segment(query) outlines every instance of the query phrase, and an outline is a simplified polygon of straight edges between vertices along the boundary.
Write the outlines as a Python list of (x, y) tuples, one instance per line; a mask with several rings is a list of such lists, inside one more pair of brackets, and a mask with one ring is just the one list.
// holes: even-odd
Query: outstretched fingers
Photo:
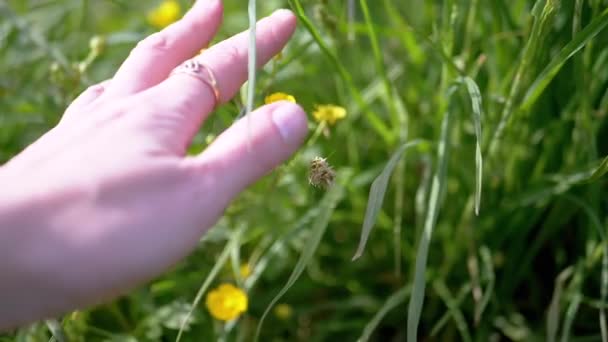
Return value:
[[(174, 139), (179, 139), (182, 146), (187, 146), (203, 121), (218, 103), (211, 83), (188, 74), (176, 73), (160, 84), (139, 95), (141, 101), (152, 104), (161, 117), (157, 118), (151, 117), (150, 120), (170, 120), (177, 123)], [(232, 98), (247, 79), (248, 73), (249, 31), (245, 31), (213, 46), (194, 59), (204, 67), (203, 73), (211, 72), (217, 82), (216, 88), (219, 92), (219, 102), (225, 102)], [(295, 30), (296, 22), (295, 16), (289, 10), (279, 10), (257, 23), (256, 32), (257, 58), (259, 66), (263, 65), (275, 55), (281, 51)]]
[(114, 81), (104, 94), (104, 98), (111, 98), (130, 95), (142, 91), (163, 81), (175, 67), (185, 60), (194, 56), (211, 41), (222, 21), (223, 7), (221, 0), (198, 0), (186, 15), (180, 20), (172, 24), (161, 31), (150, 36), (143, 40), (135, 47), (114, 76)]

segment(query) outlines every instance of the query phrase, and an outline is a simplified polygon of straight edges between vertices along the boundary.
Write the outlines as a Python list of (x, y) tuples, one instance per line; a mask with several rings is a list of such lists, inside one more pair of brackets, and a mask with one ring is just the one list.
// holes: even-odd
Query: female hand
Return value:
[[(186, 150), (199, 127), (210, 114), (217, 103), (211, 83), (183, 73), (169, 75), (173, 69), (196, 54), (209, 43), (221, 22), (223, 5), (220, 0), (199, 0), (182, 20), (147, 38), (137, 45), (112, 79), (90, 88), (80, 95), (67, 110), (60, 123), (43, 137), (0, 169), (0, 185), (3, 189), (0, 210), (0, 328), (54, 315), (112, 298), (157, 275), (188, 254), (197, 244), (202, 234), (215, 223), (234, 196), (290, 156), (306, 137), (306, 115), (297, 105), (287, 102), (274, 103), (258, 109), (250, 120), (239, 121), (224, 132), (199, 156), (185, 157)], [(248, 36), (245, 32), (213, 46), (196, 58), (216, 76), (220, 103), (229, 100), (247, 78)], [(289, 11), (280, 10), (257, 23), (258, 60), (262, 65), (282, 49), (295, 29), (296, 19)]]

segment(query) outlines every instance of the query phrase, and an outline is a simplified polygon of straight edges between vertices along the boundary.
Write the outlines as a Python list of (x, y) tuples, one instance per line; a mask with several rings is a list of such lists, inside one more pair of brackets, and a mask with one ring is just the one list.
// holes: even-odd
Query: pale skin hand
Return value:
[[(221, 0), (199, 0), (183, 19), (139, 43), (111, 80), (90, 88), (74, 101), (56, 127), (0, 169), (0, 329), (89, 306), (114, 297), (158, 275), (192, 251), (202, 235), (215, 223), (231, 200), (247, 186), (288, 158), (299, 147), (306, 135), (306, 116), (299, 106), (286, 101), (265, 106), (254, 112), (251, 120), (239, 121), (223, 133), (201, 155), (186, 157), (185, 152), (193, 137), (215, 106), (212, 89), (200, 80), (186, 75), (168, 76), (173, 68), (193, 56), (211, 40), (222, 19)], [(229, 100), (247, 78), (248, 33), (242, 33), (209, 48), (200, 58), (216, 74), (223, 102)], [(281, 10), (259, 22), (257, 28), (258, 59), (262, 65), (283, 48), (295, 29), (296, 19), (289, 11)]]

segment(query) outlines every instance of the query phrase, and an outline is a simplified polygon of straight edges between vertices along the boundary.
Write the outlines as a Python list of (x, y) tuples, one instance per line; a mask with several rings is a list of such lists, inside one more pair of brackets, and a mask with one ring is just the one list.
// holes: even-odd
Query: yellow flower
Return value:
[(340, 106), (333, 105), (327, 104), (329, 105), (317, 105), (313, 113), (313, 116), (317, 122), (324, 122), (330, 125), (334, 124), (338, 121), (346, 117), (347, 114), (346, 109)]
[(269, 104), (271, 103), (285, 100), (296, 104), (296, 100), (294, 96), (284, 93), (280, 92), (277, 92), (266, 96), (265, 100), (265, 104)]
[(178, 20), (181, 14), (181, 7), (178, 1), (174, 0), (164, 0), (160, 5), (148, 13), (147, 18), (148, 22), (153, 26), (160, 29), (165, 27), (174, 22)]
[(241, 278), (245, 279), (251, 275), (251, 267), (248, 265), (250, 264), (244, 263), (246, 264), (242, 264), (239, 271)]
[(274, 310), (275, 315), (280, 319), (285, 320), (289, 319), (292, 315), (293, 314), (293, 310), (291, 306), (287, 304), (282, 303), (277, 305)]
[(211, 291), (206, 298), (206, 304), (207, 308), (213, 317), (219, 320), (226, 321), (232, 320), (238, 317), (243, 313), (247, 311), (248, 303), (248, 299), (246, 293), (242, 290), (232, 285), (226, 283)]

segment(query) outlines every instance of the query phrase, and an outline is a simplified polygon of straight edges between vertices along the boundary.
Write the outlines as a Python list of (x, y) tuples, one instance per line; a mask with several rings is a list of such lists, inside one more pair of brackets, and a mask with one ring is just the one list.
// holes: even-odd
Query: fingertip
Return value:
[(293, 155), (301, 145), (306, 137), (308, 131), (306, 114), (299, 105), (286, 101), (282, 101), (263, 106), (252, 113), (250, 117), (245, 117), (239, 120), (225, 131), (201, 154), (195, 158), (191, 165), (197, 168), (204, 167), (207, 173), (220, 174), (224, 182), (217, 187), (223, 187), (224, 191), (232, 197), (247, 186), (266, 174)]
[(199, 11), (204, 12), (210, 12), (216, 14), (223, 15), (223, 2), (220, 0), (197, 0), (188, 14)]
[(213, 36), (219, 28), (223, 20), (223, 12), (224, 14), (223, 2), (219, 0), (198, 0), (188, 12), (184, 18), (189, 17), (196, 17), (191, 19), (195, 22), (199, 22), (199, 18), (207, 18), (202, 24), (213, 28)]
[(279, 16), (285, 20), (285, 21), (295, 23), (297, 20), (295, 14), (291, 11), (290, 10), (281, 8), (274, 11), (272, 15), (275, 16)]
[(276, 18), (277, 18), (285, 29), (284, 28), (284, 32), (291, 36), (295, 30), (297, 22), (297, 18), (292, 11), (285, 9), (278, 9), (270, 16)]
[(299, 146), (303, 141), (306, 136), (308, 131), (306, 114), (300, 106), (294, 103), (287, 101), (281, 101), (276, 104), (272, 111), (271, 115), (272, 121), (280, 135), (284, 143), (294, 146)]

